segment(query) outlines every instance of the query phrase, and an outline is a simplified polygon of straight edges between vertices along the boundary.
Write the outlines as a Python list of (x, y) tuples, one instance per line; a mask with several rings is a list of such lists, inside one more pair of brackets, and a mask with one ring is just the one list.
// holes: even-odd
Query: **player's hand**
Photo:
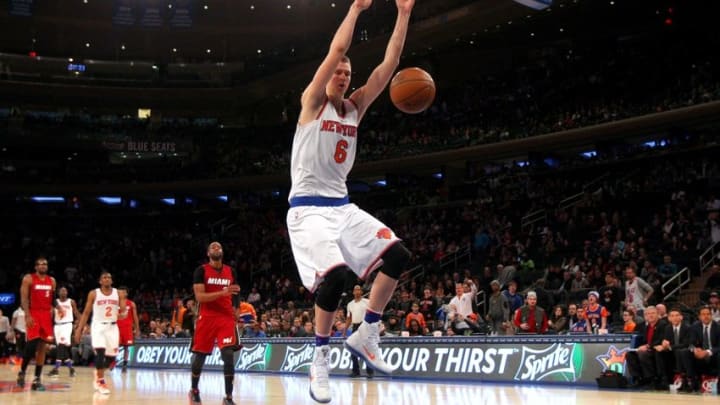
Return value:
[(29, 329), (30, 328), (34, 327), (35, 323), (34, 319), (33, 318), (28, 311), (26, 314), (26, 325)]
[(415, 3), (415, 0), (396, 0), (396, 4), (399, 12), (407, 12), (409, 13), (412, 9)]
[(224, 289), (224, 290), (226, 293), (226, 295), (237, 295), (240, 291), (241, 290), (239, 285), (235, 284), (232, 284)]
[(362, 11), (367, 9), (371, 6), (372, 2), (372, 0), (355, 0), (353, 5)]
[(79, 344), (81, 340), (81, 335), (82, 331), (78, 328), (73, 335), (73, 341), (75, 344)]

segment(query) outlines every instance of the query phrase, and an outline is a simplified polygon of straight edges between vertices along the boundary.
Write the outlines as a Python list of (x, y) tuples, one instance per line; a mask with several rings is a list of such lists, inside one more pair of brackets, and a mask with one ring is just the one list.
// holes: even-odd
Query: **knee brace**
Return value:
[(224, 375), (234, 375), (234, 352), (233, 348), (227, 347), (221, 350), (221, 358), (223, 362), (223, 369)]
[(191, 372), (193, 376), (199, 376), (202, 370), (202, 368), (204, 364), (206, 356), (206, 354), (193, 353), (192, 357), (191, 368)]
[(315, 303), (323, 310), (329, 312), (333, 312), (337, 310), (344, 288), (346, 279), (349, 269), (347, 266), (340, 266), (331, 270), (325, 277), (323, 281), (317, 290)]
[(394, 279), (397, 280), (405, 269), (412, 255), (402, 242), (397, 242), (388, 249), (382, 257), (383, 261), (383, 265), (379, 271)]

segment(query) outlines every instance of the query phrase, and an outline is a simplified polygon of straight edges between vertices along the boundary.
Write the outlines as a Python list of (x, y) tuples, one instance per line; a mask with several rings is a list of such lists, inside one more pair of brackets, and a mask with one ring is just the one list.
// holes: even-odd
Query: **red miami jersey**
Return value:
[(53, 289), (53, 278), (47, 274), (43, 279), (35, 273), (31, 273), (32, 281), (29, 290), (29, 309), (34, 312), (37, 311), (47, 311), (50, 315), (50, 311), (53, 307), (54, 292)]
[(334, 198), (342, 198), (348, 195), (346, 183), (347, 176), (353, 166), (355, 160), (357, 144), (357, 128), (359, 124), (358, 108), (351, 99), (343, 99), (341, 111), (336, 110), (332, 103), (327, 100), (315, 120), (302, 125), (298, 124), (293, 142), (291, 154), (291, 177), (292, 183), (289, 198), (297, 196), (318, 196)]
[[(223, 265), (221, 269), (214, 269), (210, 264), (206, 264), (199, 267), (195, 270), (193, 284), (204, 284), (205, 288), (205, 292), (211, 293), (221, 291), (232, 284), (236, 284), (236, 278), (234, 270), (229, 266)], [(235, 314), (235, 310), (233, 304), (233, 296), (223, 296), (209, 302), (200, 303), (198, 314), (199, 317), (215, 316), (224, 316), (234, 318)]]
[(117, 323), (118, 328), (123, 329), (123, 328), (131, 330), (134, 323), (134, 314), (132, 310), (133, 301), (132, 300), (125, 298), (126, 308), (126, 312), (127, 316), (124, 318), (118, 318)]

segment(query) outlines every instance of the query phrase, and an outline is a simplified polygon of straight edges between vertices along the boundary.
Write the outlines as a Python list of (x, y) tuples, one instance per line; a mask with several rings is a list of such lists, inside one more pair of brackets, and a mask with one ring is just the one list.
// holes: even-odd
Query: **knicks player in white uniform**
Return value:
[(54, 369), (50, 371), (49, 376), (54, 377), (58, 376), (60, 366), (64, 363), (69, 369), (70, 377), (75, 377), (75, 370), (73, 367), (71, 352), (73, 329), (73, 322), (80, 317), (75, 301), (68, 297), (68, 292), (65, 287), (61, 287), (58, 292), (58, 297), (55, 301), (54, 316), (54, 330), (55, 340), (57, 347), (57, 355)]
[(112, 275), (108, 272), (103, 272), (99, 278), (100, 288), (90, 291), (88, 295), (84, 310), (75, 331), (75, 342), (80, 341), (82, 331), (92, 311), (93, 316), (91, 326), (91, 342), (96, 354), (95, 358), (96, 376), (94, 385), (95, 391), (105, 395), (110, 393), (104, 378), (104, 371), (117, 355), (119, 343), (119, 330), (117, 324), (118, 318), (124, 318), (128, 313), (119, 311), (125, 308), (125, 296), (120, 296), (117, 290), (112, 287)]
[(372, 72), (366, 84), (345, 98), (345, 94), (350, 86), (351, 64), (347, 55), (358, 16), (371, 5), (372, 0), (355, 0), (331, 42), (329, 51), (301, 98), (301, 110), (292, 149), (291, 164), (292, 185), (289, 197), (290, 207), (286, 218), (294, 257), (303, 283), (310, 291), (316, 292), (316, 342), (315, 357), (310, 369), (310, 396), (317, 401), (325, 404), (331, 400), (328, 378), (329, 338), (334, 315), (338, 307), (346, 276), (350, 270), (363, 280), (374, 270), (382, 266), (371, 290), (367, 312), (362, 324), (345, 343), (348, 349), (365, 360), (367, 365), (383, 373), (391, 373), (391, 369), (382, 359), (378, 345), (380, 318), (410, 257), (410, 253), (388, 227), (349, 201), (346, 180), (355, 160), (358, 136), (357, 127), (368, 108), (386, 86), (398, 65), (404, 44), (414, 0), (396, 0), (398, 16), (382, 62)]

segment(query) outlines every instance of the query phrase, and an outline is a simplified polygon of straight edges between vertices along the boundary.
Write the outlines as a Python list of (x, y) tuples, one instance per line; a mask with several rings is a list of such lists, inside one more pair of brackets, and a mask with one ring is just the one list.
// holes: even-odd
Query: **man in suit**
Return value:
[(665, 336), (667, 323), (659, 318), (657, 310), (654, 306), (647, 306), (644, 313), (645, 323), (637, 326), (636, 330), (639, 336), (637, 351), (628, 353), (626, 358), (628, 367), (628, 372), (633, 378), (632, 386), (635, 387), (647, 386), (654, 383), (655, 388), (659, 389), (664, 386), (663, 389), (667, 389), (668, 383), (666, 374), (663, 369), (664, 363), (660, 358), (659, 351), (663, 348), (662, 343)]
[(662, 342), (662, 346), (658, 352), (661, 369), (665, 371), (667, 380), (672, 382), (675, 375), (680, 374), (683, 378), (684, 385), (685, 381), (686, 372), (684, 359), (687, 354), (691, 339), (690, 326), (683, 322), (683, 316), (681, 311), (677, 308), (672, 308), (668, 314), (668, 318), (670, 322), (665, 329), (665, 335)]
[(699, 320), (690, 328), (691, 336), (690, 347), (685, 357), (685, 365), (692, 390), (698, 391), (700, 386), (699, 376), (702, 374), (708, 374), (717, 375), (720, 371), (720, 325), (712, 321), (711, 310), (709, 306), (702, 306), (699, 311)]

